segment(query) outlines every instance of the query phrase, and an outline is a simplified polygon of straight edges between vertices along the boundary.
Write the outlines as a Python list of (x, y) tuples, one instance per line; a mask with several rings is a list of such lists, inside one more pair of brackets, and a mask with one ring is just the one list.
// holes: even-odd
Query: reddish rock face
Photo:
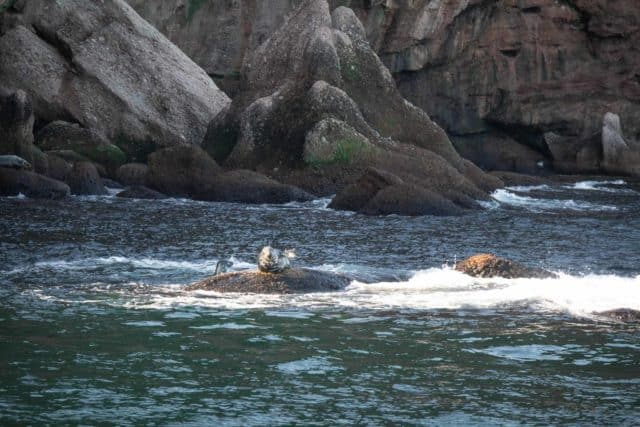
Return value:
[[(569, 141), (587, 141), (601, 129), (602, 118), (607, 111), (618, 114), (629, 139), (640, 139), (640, 2), (624, 0), (354, 0), (349, 3), (363, 23), (371, 45), (392, 72), (404, 96), (423, 109), (457, 141), (458, 137), (473, 137), (477, 146), (465, 148), (488, 158), (496, 144), (509, 138), (512, 144), (524, 144), (547, 156), (552, 157), (544, 141), (543, 132), (553, 132)], [(236, 79), (244, 57), (277, 29), (300, 0), (275, 0), (271, 2), (237, 1), (223, 7), (214, 2), (205, 2), (202, 7), (185, 6), (182, 0), (129, 0), (142, 15), (163, 31), (210, 74), (225, 79)], [(516, 165), (511, 169), (530, 172), (527, 166)], [(345, 2), (330, 1), (332, 8)]]
[[(640, 129), (639, 118), (640, 84), (638, 47), (640, 23), (640, 4), (622, 0), (503, 0), (497, 1), (465, 0), (439, 0), (435, 1), (397, 2), (382, 13), (375, 8), (359, 14), (368, 24), (369, 36), (385, 62), (395, 74), (401, 91), (453, 134), (469, 134), (498, 129), (504, 130), (521, 142), (542, 145), (541, 131), (554, 131), (560, 134), (587, 137), (599, 131), (602, 116), (608, 111), (618, 112), (626, 126), (637, 126), (632, 130), (634, 137)], [(383, 24), (376, 27), (371, 25), (381, 19)]]

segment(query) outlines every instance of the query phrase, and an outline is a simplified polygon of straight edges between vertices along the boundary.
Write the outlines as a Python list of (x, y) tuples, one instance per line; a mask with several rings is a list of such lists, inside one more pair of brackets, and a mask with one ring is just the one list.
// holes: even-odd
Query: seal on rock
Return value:
[(343, 275), (304, 268), (292, 268), (289, 260), (295, 256), (292, 250), (281, 251), (266, 245), (261, 251), (258, 257), (258, 270), (226, 273), (224, 266), (227, 261), (219, 261), (214, 275), (187, 286), (186, 291), (201, 290), (220, 292), (240, 292), (270, 294), (285, 294), (335, 291), (343, 289), (350, 283), (352, 279)]
[(261, 272), (270, 273), (279, 273), (291, 267), (290, 260), (295, 257), (295, 253), (291, 250), (286, 250), (283, 252), (270, 246), (265, 246), (261, 251), (258, 257), (258, 268)]

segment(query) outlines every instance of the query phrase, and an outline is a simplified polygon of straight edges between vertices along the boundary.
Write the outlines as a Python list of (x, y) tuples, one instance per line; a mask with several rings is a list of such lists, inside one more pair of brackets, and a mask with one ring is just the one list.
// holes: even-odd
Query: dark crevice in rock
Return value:
[(503, 55), (508, 57), (513, 58), (517, 57), (520, 51), (520, 49), (501, 49), (500, 51)]
[(51, 33), (38, 25), (33, 25), (33, 29), (36, 35), (44, 41), (55, 49), (60, 55), (60, 56), (66, 60), (68, 65), (73, 72), (77, 74), (77, 70), (74, 64), (73, 59), (73, 52), (70, 46), (58, 37), (58, 35), (54, 33)]
[(538, 14), (541, 12), (542, 8), (539, 6), (529, 6), (531, 7), (526, 7), (521, 9), (522, 13), (527, 14)]

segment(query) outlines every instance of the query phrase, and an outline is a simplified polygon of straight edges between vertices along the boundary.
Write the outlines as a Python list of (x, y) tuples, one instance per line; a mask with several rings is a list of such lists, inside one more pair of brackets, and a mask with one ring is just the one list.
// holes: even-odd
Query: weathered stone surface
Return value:
[(372, 168), (366, 171), (361, 178), (337, 194), (330, 204), (329, 208), (354, 211), (368, 215), (382, 215), (397, 214), (410, 216), (427, 215), (456, 215), (462, 213), (462, 209), (450, 200), (434, 192), (419, 186), (408, 184), (398, 177), (387, 172), (378, 170)]
[(30, 171), (9, 169), (10, 168), (0, 168), (0, 195), (5, 196), (15, 196), (21, 193), (31, 198), (37, 198), (58, 199), (66, 197), (70, 194), (69, 186), (61, 182)]
[[(211, 122), (203, 146), (226, 166), (253, 169), (285, 179), (287, 175), (278, 170), (306, 169), (310, 175), (321, 169), (326, 178), (320, 183), (323, 191), (327, 190), (327, 181), (332, 181), (336, 192), (348, 184), (343, 181), (355, 172), (374, 167), (394, 173), (410, 186), (402, 190), (423, 198), (432, 193), (454, 202), (486, 197), (485, 191), (495, 185), (495, 181), (467, 163), (457, 154), (445, 133), (425, 113), (402, 98), (390, 74), (369, 46), (362, 33), (361, 25), (351, 10), (338, 7), (331, 16), (327, 2), (306, 0), (292, 14), (283, 26), (246, 58), (241, 72), (240, 91), (228, 110)], [(318, 193), (310, 179), (303, 179), (305, 189)]]
[(172, 196), (193, 197), (211, 187), (221, 170), (217, 164), (208, 154), (198, 147), (189, 145), (179, 145), (155, 152), (149, 156), (147, 182), (153, 188), (161, 192)]
[(515, 278), (553, 278), (558, 277), (553, 273), (543, 269), (525, 266), (506, 259), (500, 258), (494, 255), (488, 254), (478, 254), (459, 262), (455, 266), (456, 270), (475, 277), (489, 278), (492, 277)]
[(36, 117), (45, 122), (61, 119), (75, 122), (104, 136), (122, 148), (131, 158), (142, 157), (153, 149), (153, 145), (168, 146), (180, 143), (200, 143), (208, 123), (230, 100), (218, 89), (204, 71), (142, 18), (122, 0), (107, 0), (99, 2), (76, 0), (53, 2), (46, 0), (30, 0), (9, 19), (2, 16), (4, 33), (0, 37), (0, 86), (24, 89), (32, 98)]
[(74, 124), (62, 121), (55, 121), (50, 123), (38, 131), (35, 138), (36, 145), (41, 149), (46, 151), (63, 150), (71, 150), (99, 164), (103, 165), (110, 170), (114, 171), (126, 161), (126, 154), (114, 144), (110, 144), (105, 138), (93, 130), (80, 127), (78, 124)]
[(84, 161), (85, 162), (76, 162), (67, 176), (65, 182), (69, 185), (72, 194), (79, 195), (100, 195), (107, 194), (107, 191), (102, 183), (100, 176), (94, 164), (93, 163)]
[(144, 186), (138, 185), (128, 187), (124, 190), (116, 194), (116, 197), (124, 198), (139, 199), (155, 200), (164, 199), (168, 198), (168, 196)]
[(63, 158), (53, 154), (48, 154), (48, 176), (56, 180), (65, 182), (70, 174), (73, 168), (73, 162), (70, 162)]
[(545, 142), (551, 154), (554, 170), (561, 173), (597, 173), (601, 171), (601, 166), (603, 161), (602, 138), (602, 133), (599, 132), (588, 138), (569, 137), (560, 135), (553, 132), (548, 132), (544, 134)]
[(146, 185), (149, 171), (149, 167), (145, 164), (139, 163), (129, 163), (121, 166), (116, 172), (116, 178), (118, 181), (126, 186), (142, 186)]
[(279, 183), (261, 174), (247, 170), (236, 170), (224, 172), (208, 154), (198, 147), (187, 145), (181, 145), (156, 152), (149, 156), (149, 168), (147, 179), (149, 185), (160, 192), (173, 196), (194, 198), (199, 200), (246, 203), (284, 203), (294, 201), (304, 201), (312, 199), (311, 195), (293, 186)]
[(283, 294), (339, 291), (349, 284), (351, 280), (343, 275), (301, 268), (292, 268), (279, 273), (265, 273), (256, 271), (226, 273), (210, 277), (201, 281), (188, 286), (187, 290), (201, 290), (221, 292), (259, 293), (268, 294)]
[[(21, 90), (10, 92), (0, 90), (0, 155), (16, 155), (31, 163), (33, 162), (33, 155), (32, 151), (34, 118), (32, 105), (26, 93)], [(2, 81), (0, 78), (0, 89), (2, 85)], [(6, 60), (3, 58), (1, 62)]]
[(619, 115), (608, 113), (604, 116), (602, 134), (603, 167), (608, 173), (617, 174), (640, 176), (640, 142), (627, 139), (623, 136)]
[[(618, 113), (630, 139), (640, 140), (640, 82), (637, 76), (640, 54), (640, 6), (635, 2), (620, 0), (498, 0), (340, 1), (330, 1), (331, 8), (347, 3), (359, 18), (371, 45), (394, 75), (401, 93), (457, 138), (465, 136), (473, 141), (485, 141), (504, 134), (517, 143), (527, 145), (550, 161), (543, 137), (544, 132), (552, 132), (577, 144), (581, 141), (589, 145), (589, 138), (600, 130), (601, 117), (608, 111)], [(163, 31), (211, 74), (238, 81), (243, 61), (282, 25), (286, 16), (300, 4), (301, 0), (275, 0), (267, 3), (244, 0), (222, 4), (215, 2), (184, 3), (180, 0), (129, 0), (143, 16)], [(333, 26), (352, 38), (363, 30), (341, 11), (333, 14)], [(573, 160), (555, 160), (561, 171), (573, 168)], [(488, 150), (486, 162), (497, 153)], [(469, 147), (470, 152), (476, 153), (483, 148)], [(525, 172), (517, 163), (515, 171)]]

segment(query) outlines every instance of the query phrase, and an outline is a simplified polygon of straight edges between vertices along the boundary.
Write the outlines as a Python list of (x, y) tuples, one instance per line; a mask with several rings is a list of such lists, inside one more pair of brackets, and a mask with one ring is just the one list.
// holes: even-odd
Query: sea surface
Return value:
[[(482, 210), (460, 217), (369, 217), (327, 209), (328, 201), (257, 206), (177, 200), (151, 201), (124, 200), (113, 197), (74, 197), (65, 201), (41, 201), (22, 197), (0, 198), (0, 425), (387, 425), (636, 425), (640, 423), (640, 324), (618, 322), (598, 313), (619, 308), (640, 309), (640, 185), (622, 180), (595, 181), (498, 190)], [(356, 279), (342, 292), (281, 296), (187, 292), (184, 285), (212, 274), (218, 260), (230, 260), (234, 270), (253, 269), (258, 251), (266, 244), (298, 252), (294, 265), (349, 274)], [(454, 261), (482, 251), (557, 272), (558, 279), (475, 279), (451, 270)]]

